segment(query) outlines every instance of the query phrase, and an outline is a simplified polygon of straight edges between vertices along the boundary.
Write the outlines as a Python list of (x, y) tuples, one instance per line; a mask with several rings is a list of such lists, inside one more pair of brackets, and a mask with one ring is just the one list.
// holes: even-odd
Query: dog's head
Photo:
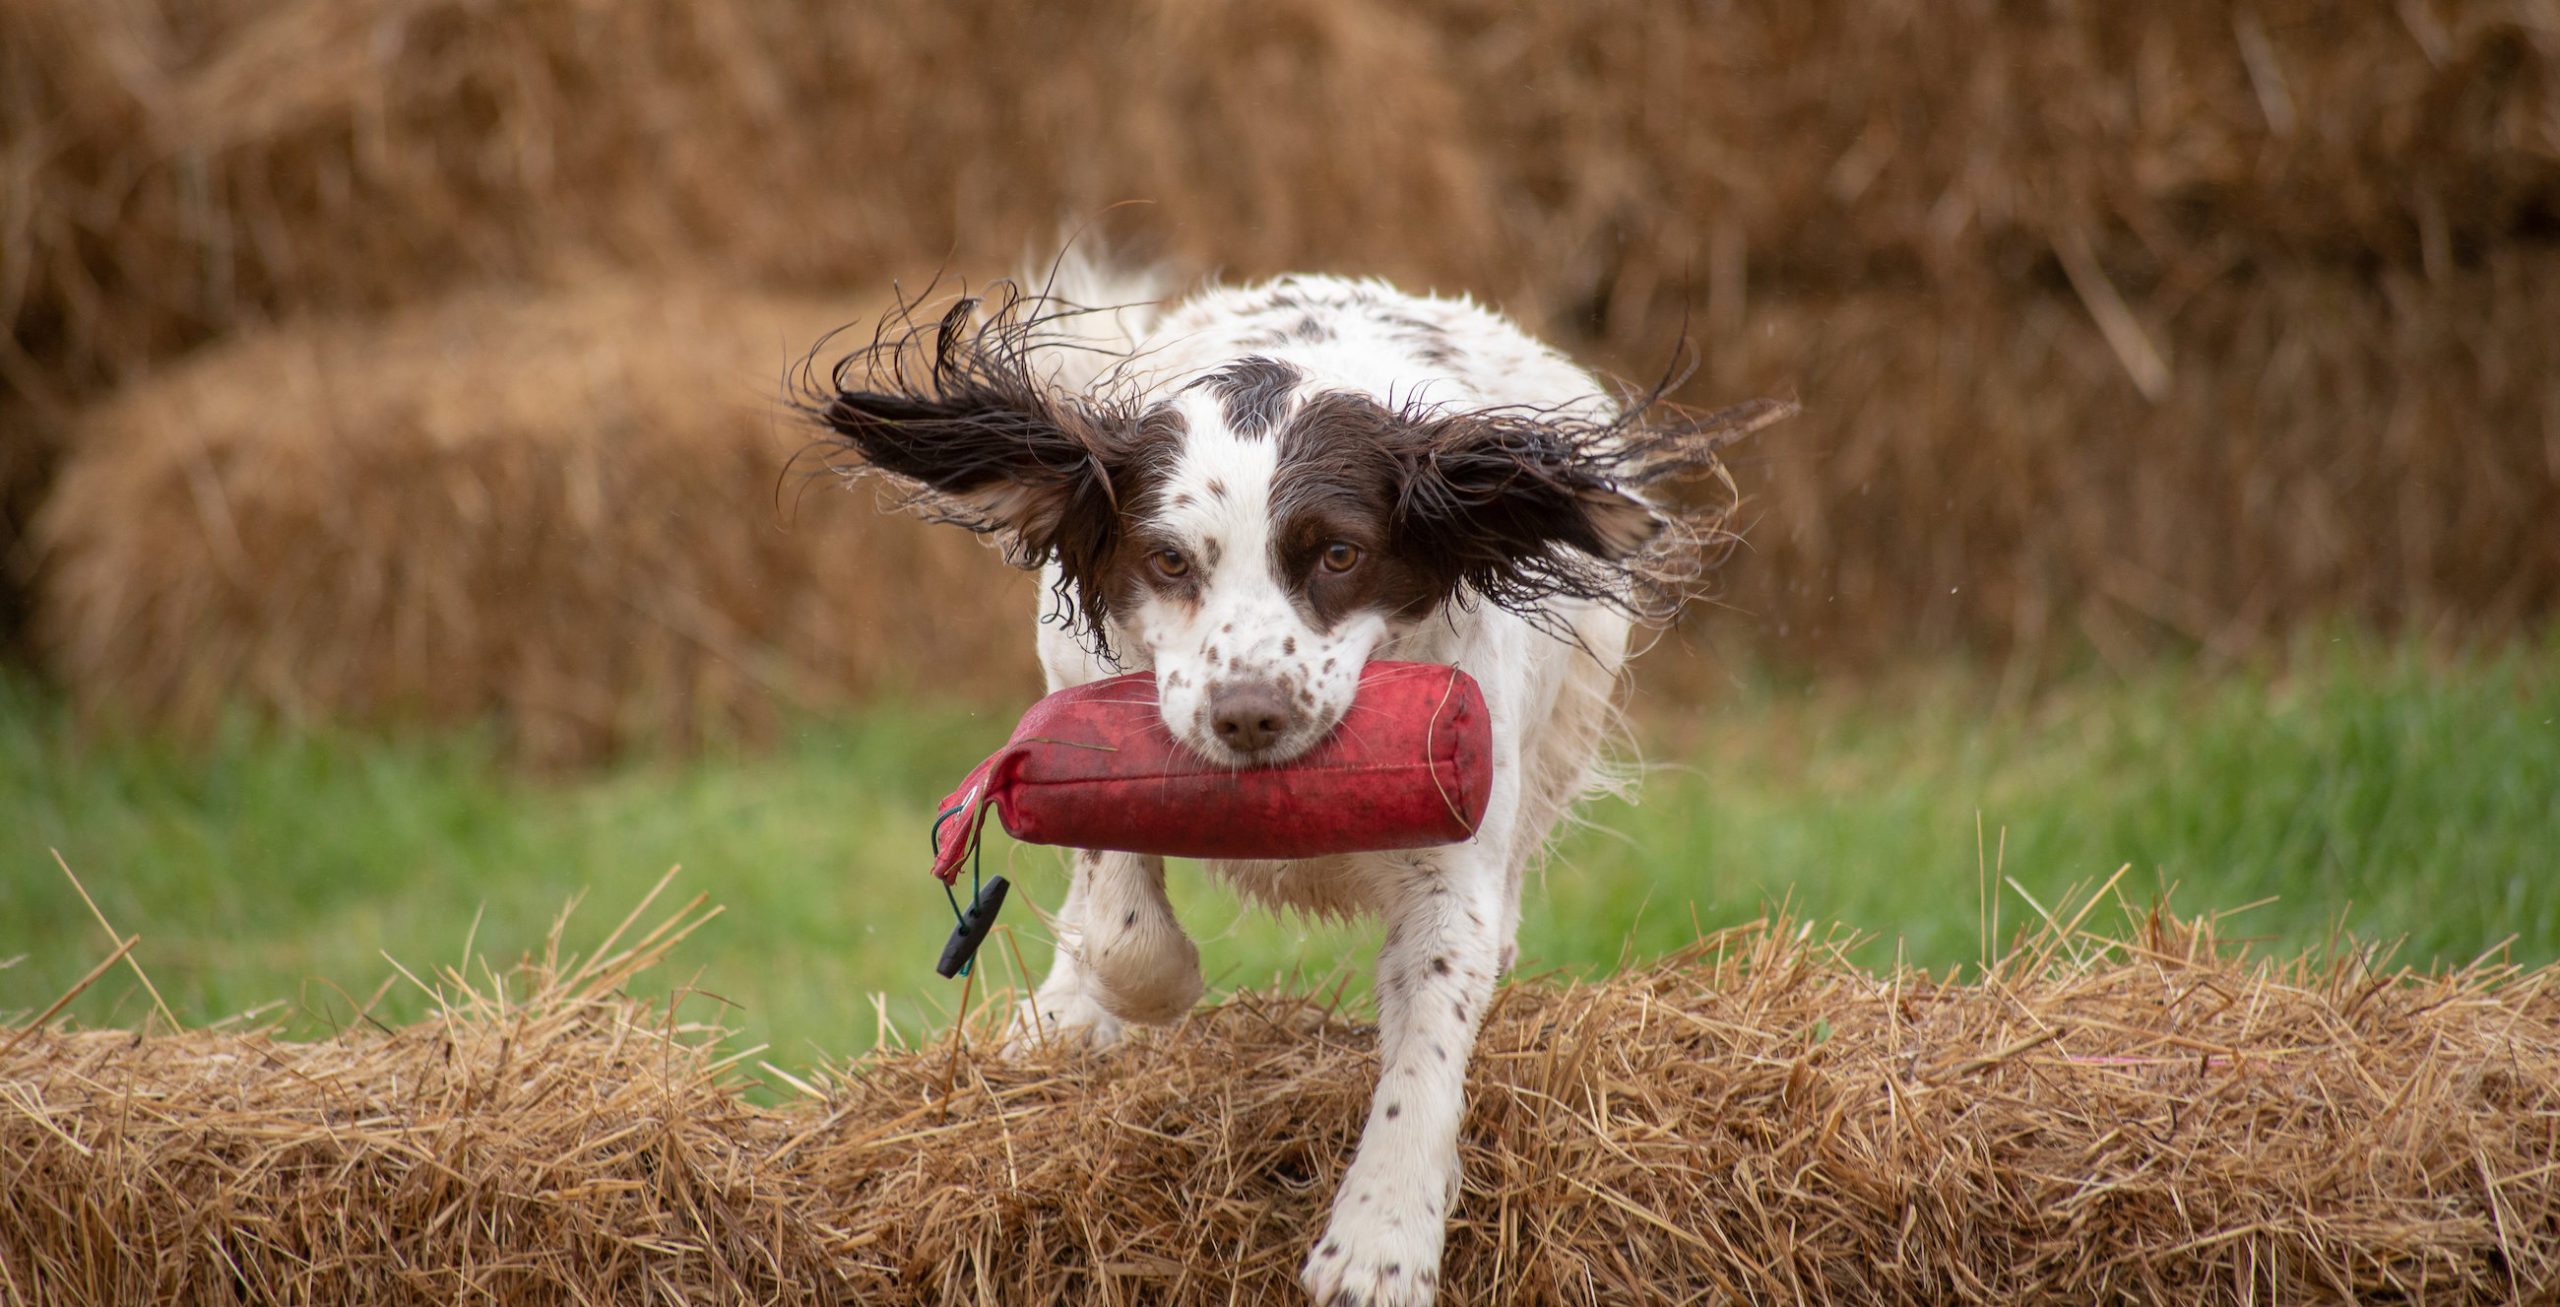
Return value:
[(1478, 597), (1532, 616), (1557, 595), (1655, 607), (1702, 532), (1638, 494), (1643, 484), (1672, 471), (1714, 467), (1713, 447), (1744, 428), (1731, 415), (1668, 427), (1519, 409), (1454, 410), (1404, 403), (1318, 379), (1289, 361), (1250, 352), (1145, 385), (1102, 384), (1080, 395), (1046, 384), (1032, 358), (1041, 320), (1010, 298), (991, 306), (966, 300), (940, 320), (846, 358), (825, 387), (805, 388), (804, 404), (858, 468), (892, 474), (930, 517), (1000, 536), (1017, 566), (1059, 565), (1063, 605), (1091, 641), (1156, 671), (1163, 719), (1176, 738), (1209, 762), (1243, 767), (1288, 761), (1324, 738), (1348, 709), (1371, 651), (1452, 603)]

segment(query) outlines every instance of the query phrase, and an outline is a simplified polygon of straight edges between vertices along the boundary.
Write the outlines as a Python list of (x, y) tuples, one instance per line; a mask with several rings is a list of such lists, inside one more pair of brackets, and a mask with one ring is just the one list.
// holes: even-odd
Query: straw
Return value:
[[(2528, 1301), (2559, 1284), (2560, 973), (2484, 962), (2450, 973), (2379, 972), (2371, 949), (2252, 961), (2204, 921), (2131, 904), (2116, 935), (2089, 931), (2083, 895), (1964, 975), (1865, 971), (1797, 921), (1779, 917), (1710, 936), (1679, 956), (1599, 982), (1513, 982), (1502, 991), (1471, 1066), (1461, 1195), (1442, 1272), (1450, 1302), (2222, 1303)], [(1310, 997), (1240, 993), (1108, 1052), (996, 1052), (1012, 995), (992, 991), (948, 1034), (835, 1066), (792, 1069), (779, 1106), (755, 1105), (718, 1033), (537, 963), (495, 984), (440, 974), (446, 1009), (416, 1026), (294, 1045), (265, 1032), (37, 1030), (0, 1057), (0, 1284), (27, 1302), (810, 1302), (1293, 1301), (1295, 1272), (1354, 1145), (1376, 1071), (1375, 1029)]]
[(202, 729), (235, 702), (301, 721), (496, 723), (515, 755), (543, 764), (583, 763), (629, 748), (768, 736), (786, 706), (842, 704), (885, 688), (954, 696), (1033, 690), (1027, 630), (1033, 584), (967, 536), (898, 518), (790, 466), (806, 439), (777, 401), (785, 367), (854, 310), (824, 302), (610, 281), (538, 296), (482, 294), (376, 321), (272, 329), (219, 348), (90, 413), (42, 523), (49, 561), (42, 631), (53, 667), (92, 715)]

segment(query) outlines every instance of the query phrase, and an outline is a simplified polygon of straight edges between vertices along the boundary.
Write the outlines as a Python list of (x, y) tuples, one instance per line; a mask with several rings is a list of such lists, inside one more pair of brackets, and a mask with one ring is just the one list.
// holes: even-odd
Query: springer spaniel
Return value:
[[(1785, 414), (1766, 400), (1695, 419), (1658, 403), (1662, 389), (1622, 397), (1500, 316), (1468, 301), (1407, 295), (1378, 282), (1309, 275), (1204, 292), (1164, 310), (1153, 282), (1068, 258), (1041, 292), (963, 299), (936, 321), (898, 314), (822, 383), (804, 376), (801, 406), (827, 429), (842, 472), (884, 472), (926, 516), (1000, 538), (1015, 565), (1042, 568), (1051, 599), (1036, 640), (1052, 691), (1129, 671), (1153, 670), (1167, 729), (1205, 760), (1244, 768), (1288, 761), (1322, 740), (1344, 714), (1370, 657), (1456, 664), (1481, 684), (1494, 736), (1492, 802), (1476, 838), (1445, 847), (1287, 862), (1210, 862), (1209, 867), (1256, 901), (1320, 914), (1381, 913), (1387, 926), (1377, 964), (1380, 1079), (1360, 1143), (1301, 1276), (1317, 1303), (1420, 1304), (1435, 1298), (1446, 1217), (1457, 1197), (1465, 1067), (1498, 978), (1513, 962), (1523, 875), (1567, 811), (1598, 783), (1631, 624), (1671, 615), (1722, 519), (1645, 497), (1646, 487), (1677, 474), (1721, 475), (1716, 448)], [(1197, 950), (1171, 912), (1160, 857), (1083, 850), (1074, 857), (1053, 970), (1018, 1016), (1017, 1034), (1109, 1044), (1128, 1023), (1173, 1023), (1204, 991)]]

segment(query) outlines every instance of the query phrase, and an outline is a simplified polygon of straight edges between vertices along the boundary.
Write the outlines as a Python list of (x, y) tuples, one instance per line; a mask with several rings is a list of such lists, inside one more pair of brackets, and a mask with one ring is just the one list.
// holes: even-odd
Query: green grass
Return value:
[[(1846, 690), (1755, 680), (1706, 710), (1638, 704), (1654, 766), (1637, 805), (1602, 804), (1528, 893), (1522, 967), (1591, 973), (1667, 951), (1783, 899), (1801, 916), (1873, 933), (1863, 960), (1946, 966), (1980, 955), (1983, 864), (1997, 859), (2004, 933), (2075, 885), (2094, 885), (2130, 863), (2119, 889), (2141, 903), (2167, 883), (2190, 913), (2276, 897), (2225, 927), (2284, 951), (2322, 945), (2340, 924), (2363, 937), (2406, 938), (2404, 960), (2463, 962), (2511, 937), (2517, 961), (2560, 958), (2560, 657), (2550, 649), (2445, 664), (2349, 642), (2283, 676), (2161, 671), (2068, 683), (2023, 710), (1994, 710), (1987, 680), (1953, 671)], [(725, 1017), (784, 1066), (868, 1048), (884, 1012), (911, 1037), (949, 1010), (958, 990), (929, 971), (951, 917), (922, 857), (932, 802), (1005, 733), (1015, 706), (887, 711), (799, 725), (781, 750), (552, 780), (509, 771), (479, 737), (296, 734), (239, 723), (199, 746), (83, 738), (59, 702), (21, 681), (0, 680), (0, 963), (0, 1014), (22, 1019), (50, 1002), (111, 948), (47, 850), (59, 847), (180, 1015), (199, 1023), (268, 1003), (301, 1034), (342, 1025), (392, 972), (385, 952), (417, 970), (460, 961), (465, 943), (501, 966), (536, 947), (566, 900), (583, 894), (570, 945), (595, 942), (672, 863), (685, 865), (668, 908), (697, 891), (728, 909), (680, 949), (651, 992), (689, 983), (738, 1005)], [(1218, 986), (1331, 983), (1362, 996), (1375, 927), (1314, 925), (1245, 912), (1193, 867), (1176, 866), (1176, 898)], [(997, 840), (990, 852), (1035, 902), (1055, 902), (1064, 880), (1056, 854)], [(120, 968), (71, 1009), (93, 1024), (139, 1023), (149, 1001)], [(425, 998), (400, 980), (373, 1011), (393, 1023), (423, 1012)], [(1007, 909), (1034, 971), (1047, 961), (1033, 913)]]
[(2560, 957), (2560, 665), (2551, 650), (2446, 664), (2346, 644), (2281, 676), (2157, 671), (2134, 681), (2090, 679), (2055, 690), (2026, 712), (1994, 712), (1990, 684), (1960, 675), (1916, 678), (1880, 692), (1790, 694), (1764, 686), (1721, 716), (1692, 721), (1679, 773), (1654, 776), (1639, 807), (1598, 814), (1625, 842), (1574, 841), (1571, 867), (1548, 876), (1549, 915), (1523, 946), (1558, 958), (1594, 956), (1617, 945), (1627, 913), (1609, 909), (1649, 867), (1690, 873), (1654, 876), (1654, 905), (1631, 932), (1636, 955), (1658, 954), (1694, 938), (1687, 905), (1709, 926), (1750, 918), (1762, 903), (1783, 898), (1799, 913), (1876, 934), (1864, 960), (1941, 966), (1981, 955), (1984, 882), (2015, 881), (1997, 905), (2003, 938), (2076, 886), (2093, 887), (2127, 867), (2116, 892), (2140, 906), (2167, 889), (2185, 913), (2259, 905), (2229, 920), (2226, 932), (2290, 953), (2326, 944), (2337, 931), (2398, 944), (2404, 962), (2462, 964), (2512, 938), (2512, 958), (2534, 964)]

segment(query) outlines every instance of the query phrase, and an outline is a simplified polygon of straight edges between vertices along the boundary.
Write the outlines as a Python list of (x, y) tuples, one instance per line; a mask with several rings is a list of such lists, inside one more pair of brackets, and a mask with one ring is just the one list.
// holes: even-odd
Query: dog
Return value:
[[(1512, 966), (1524, 875), (1573, 805), (1605, 780), (1616, 687), (1633, 628), (1673, 614), (1723, 534), (1720, 510), (1683, 509), (1645, 492), (1675, 476), (1724, 477), (1716, 449), (1787, 411), (1764, 400), (1696, 418), (1659, 403), (1664, 389), (1614, 395), (1584, 369), (1471, 300), (1404, 294), (1381, 282), (1309, 275), (1202, 291), (1168, 307), (1152, 278), (1064, 258), (1034, 292), (1004, 282), (932, 319), (907, 308), (820, 379), (812, 355), (794, 396), (844, 474), (884, 474), (923, 515), (996, 538), (1016, 566), (1041, 569), (1047, 594), (1036, 646), (1052, 692), (1124, 672), (1153, 671), (1165, 728), (1204, 761), (1239, 769), (1285, 763), (1321, 741), (1346, 712), (1370, 658), (1450, 663), (1481, 685), (1493, 733), (1491, 805), (1474, 839), (1443, 847), (1285, 862), (1209, 862), (1209, 869), (1261, 904), (1325, 915), (1379, 913), (1387, 926), (1375, 973), (1380, 1078), (1359, 1144), (1303, 1266), (1302, 1283), (1319, 1304), (1425, 1304), (1435, 1299), (1446, 1220), (1461, 1189), (1458, 1146), (1466, 1065), (1498, 978)], [(1173, 1023), (1203, 994), (1199, 954), (1170, 909), (1160, 857), (1080, 850), (1059, 910), (1054, 968), (1017, 1015), (1017, 1041), (1111, 1043), (1128, 1023)]]

